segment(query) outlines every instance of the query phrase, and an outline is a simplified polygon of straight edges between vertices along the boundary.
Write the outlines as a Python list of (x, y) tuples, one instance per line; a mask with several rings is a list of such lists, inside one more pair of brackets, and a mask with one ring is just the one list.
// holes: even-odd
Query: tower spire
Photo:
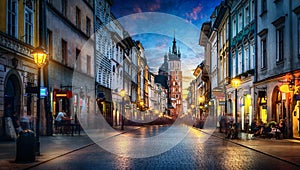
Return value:
[(173, 45), (172, 52), (173, 54), (177, 54), (176, 40), (175, 37), (175, 29), (174, 32), (174, 36)]

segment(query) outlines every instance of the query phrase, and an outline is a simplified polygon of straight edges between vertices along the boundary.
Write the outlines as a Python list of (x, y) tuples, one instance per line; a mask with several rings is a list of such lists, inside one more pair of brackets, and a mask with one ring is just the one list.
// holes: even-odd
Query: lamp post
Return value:
[(125, 115), (124, 110), (125, 110), (124, 107), (125, 106), (124, 103), (124, 99), (126, 95), (126, 92), (123, 88), (119, 93), (122, 98), (122, 113), (121, 118), (122, 122), (121, 126), (121, 130), (124, 130), (124, 122), (125, 120), (124, 113)]
[(39, 134), (40, 128), (40, 92), (41, 76), (40, 78), (41, 72), (41, 67), (45, 64), (47, 56), (47, 55), (44, 49), (40, 47), (37, 47), (36, 49), (32, 51), (32, 54), (34, 58), (34, 62), (37, 64), (38, 70), (38, 83), (37, 87), (38, 91), (37, 96), (37, 106), (36, 123), (36, 147), (35, 149), (36, 155), (40, 155), (40, 143), (39, 139), (40, 133)]
[(196, 116), (194, 108), (195, 108), (195, 105), (193, 104), (191, 104), (191, 111), (192, 115)]
[(199, 106), (200, 116), (201, 121), (202, 119), (202, 114), (203, 104), (205, 100), (204, 96), (200, 95), (202, 96), (199, 96), (198, 100), (199, 102)]
[(237, 133), (237, 128), (238, 128), (237, 123), (238, 123), (237, 110), (237, 90), (240, 85), (241, 80), (239, 78), (235, 78), (231, 80), (231, 84), (234, 89), (235, 87), (235, 121), (236, 125), (235, 127), (236, 129), (235, 129)]

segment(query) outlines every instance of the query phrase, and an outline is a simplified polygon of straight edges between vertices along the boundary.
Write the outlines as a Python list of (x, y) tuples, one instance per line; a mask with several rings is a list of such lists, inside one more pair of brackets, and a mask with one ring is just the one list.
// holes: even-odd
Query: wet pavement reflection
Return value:
[[(136, 158), (128, 157), (126, 152), (130, 152), (137, 147), (143, 146), (143, 149), (139, 148), (136, 154), (144, 155), (144, 152), (150, 152), (157, 149), (157, 148), (150, 147), (144, 143), (133, 143), (123, 138), (118, 138), (119, 142), (115, 143), (110, 143), (110, 145), (118, 145), (118, 149), (126, 156), (123, 156), (111, 153), (102, 148), (97, 145), (93, 145), (73, 153), (48, 162), (33, 169), (295, 169), (300, 168), (285, 162), (274, 158), (249, 149), (207, 134), (201, 132), (191, 127), (184, 127), (190, 129), (182, 141), (173, 147), (162, 153), (148, 157)], [(170, 127), (166, 126), (147, 126), (123, 135), (127, 137), (140, 138), (147, 138), (160, 135), (167, 131)], [(158, 142), (163, 147), (168, 147), (169, 141)], [(163, 140), (174, 140), (174, 138), (166, 138)], [(182, 135), (179, 131), (177, 135)], [(206, 138), (205, 142), (201, 139)]]

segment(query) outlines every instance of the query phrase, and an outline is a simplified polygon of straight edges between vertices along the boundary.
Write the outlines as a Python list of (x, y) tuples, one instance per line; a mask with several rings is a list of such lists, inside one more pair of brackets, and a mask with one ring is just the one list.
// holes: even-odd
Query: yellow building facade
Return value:
[(37, 67), (33, 60), (31, 53), (33, 49), (39, 45), (39, 26), (38, 22), (39, 14), (39, 1), (29, 0), (4, 0), (0, 2), (0, 58), (0, 125), (0, 138), (9, 138), (11, 137), (8, 131), (7, 125), (8, 117), (11, 116), (12, 112), (16, 111), (19, 118), (26, 116), (30, 116), (33, 124), (36, 113), (36, 95), (28, 92), (25, 88), (29, 87), (33, 87), (37, 85)]

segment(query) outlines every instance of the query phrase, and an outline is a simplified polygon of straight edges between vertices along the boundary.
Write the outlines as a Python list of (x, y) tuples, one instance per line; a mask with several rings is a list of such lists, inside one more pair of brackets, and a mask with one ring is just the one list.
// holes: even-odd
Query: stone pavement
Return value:
[(239, 139), (229, 139), (225, 138), (225, 133), (219, 133), (218, 129), (213, 132), (213, 134), (204, 129), (197, 129), (205, 133), (209, 133), (213, 136), (217, 137), (221, 139), (226, 140), (239, 145), (261, 153), (290, 163), (297, 166), (300, 166), (300, 140), (296, 139), (281, 139), (277, 140), (274, 138), (267, 138), (253, 137), (252, 134), (244, 133), (239, 133)]
[[(41, 155), (37, 156), (35, 161), (30, 163), (23, 163), (15, 162), (16, 154), (16, 141), (0, 141), (0, 170), (13, 169), (27, 169), (31, 167), (37, 166), (45, 162), (50, 161), (54, 159), (75, 151), (89, 146), (95, 144), (88, 136), (85, 132), (81, 132), (80, 136), (76, 134), (74, 136), (68, 135), (55, 134), (52, 136), (40, 136), (40, 151)], [(117, 132), (112, 134), (102, 133), (111, 137), (121, 133), (125, 133), (129, 131), (135, 130), (141, 127), (136, 126), (125, 126), (123, 131), (119, 130), (120, 127), (115, 128)]]
[[(80, 135), (64, 135), (42, 136), (40, 137), (41, 149), (41, 155), (36, 157), (36, 161), (31, 163), (15, 163), (16, 143), (13, 141), (4, 141), (0, 142), (0, 169), (27, 169), (31, 167), (34, 167), (57, 158), (76, 151), (94, 144), (94, 143), (85, 132)], [(248, 134), (244, 133), (240, 133), (240, 139), (225, 139), (225, 133), (218, 133), (217, 130), (210, 135), (217, 137), (222, 140), (226, 140), (241, 146), (261, 153), (283, 161), (288, 162), (296, 166), (300, 166), (300, 141), (292, 139), (284, 139), (278, 140), (258, 138), (251, 138)], [(136, 126), (130, 127), (125, 125), (125, 130), (123, 131), (118, 130), (119, 133), (123, 133), (134, 130), (140, 128)], [(118, 133), (111, 134), (103, 133), (107, 136), (111, 137), (117, 135)], [(211, 133), (204, 129), (197, 129), (204, 133)]]

